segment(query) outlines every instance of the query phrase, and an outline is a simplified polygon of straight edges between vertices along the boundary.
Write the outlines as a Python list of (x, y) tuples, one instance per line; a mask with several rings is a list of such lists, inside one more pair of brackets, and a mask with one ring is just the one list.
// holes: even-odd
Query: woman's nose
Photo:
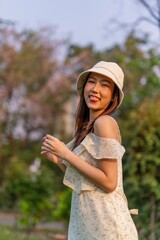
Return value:
[(98, 92), (99, 90), (99, 84), (97, 83), (95, 83), (91, 90), (93, 91), (91, 92)]

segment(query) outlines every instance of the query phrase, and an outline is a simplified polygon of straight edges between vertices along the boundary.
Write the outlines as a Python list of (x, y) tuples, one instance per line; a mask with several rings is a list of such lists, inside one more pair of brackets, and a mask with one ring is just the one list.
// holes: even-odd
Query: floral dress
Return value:
[[(105, 192), (87, 179), (77, 170), (64, 160), (63, 163), (67, 166), (63, 182), (64, 184), (73, 189), (72, 196), (71, 210), (69, 227), (68, 236), (68, 240), (137, 240), (138, 238), (137, 232), (129, 211), (126, 197), (123, 190), (122, 167), (122, 158), (125, 151), (124, 147), (116, 140), (108, 138), (102, 138), (97, 136), (93, 133), (89, 133), (84, 139), (79, 146), (78, 146), (72, 151), (85, 161), (94, 166), (97, 167), (97, 162), (101, 159), (116, 159), (118, 163), (118, 183), (116, 189), (110, 193)], [(68, 148), (72, 148), (73, 140), (68, 144)]]

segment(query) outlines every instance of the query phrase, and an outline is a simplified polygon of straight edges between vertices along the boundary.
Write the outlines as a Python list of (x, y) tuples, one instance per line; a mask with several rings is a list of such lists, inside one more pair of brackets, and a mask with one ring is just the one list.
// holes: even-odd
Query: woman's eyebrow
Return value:
[(96, 80), (96, 77), (92, 76), (89, 76), (88, 79), (91, 78)]

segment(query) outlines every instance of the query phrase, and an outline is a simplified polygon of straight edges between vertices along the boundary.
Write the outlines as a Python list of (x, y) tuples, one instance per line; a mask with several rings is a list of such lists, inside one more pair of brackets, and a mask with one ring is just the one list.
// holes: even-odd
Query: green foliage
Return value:
[[(62, 123), (57, 120), (59, 115), (62, 116), (63, 104), (69, 98), (68, 89), (69, 84), (67, 84), (66, 77), (62, 72), (58, 71), (60, 64), (57, 53), (60, 46), (63, 46), (64, 41), (56, 39), (55, 32), (49, 28), (45, 28), (35, 31), (30, 30), (18, 32), (16, 28), (9, 26), (4, 28), (0, 26), (0, 36), (1, 40), (0, 45), (0, 92), (2, 93), (0, 97), (1, 110), (0, 125), (0, 207), (4, 210), (13, 210), (19, 213), (22, 222), (27, 227), (34, 226), (38, 221), (53, 217), (52, 213), (56, 207), (56, 191), (60, 192), (64, 189), (59, 185), (62, 180), (62, 175), (59, 170), (50, 163), (45, 160), (36, 172), (29, 169), (40, 154), (40, 147), (42, 138), (46, 132), (58, 134), (58, 126)], [(63, 136), (67, 138), (64, 129), (62, 124), (61, 129)], [(59, 106), (58, 112), (54, 106)], [(61, 66), (63, 70), (62, 62)]]
[[(13, 227), (0, 226), (1, 240), (11, 240), (15, 239), (18, 240), (26, 240), (26, 234), (24, 232), (20, 231), (18, 231), (12, 228)], [(29, 240), (44, 240), (47, 238), (43, 236), (31, 236), (30, 235)]]
[[(139, 229), (146, 229), (142, 231), (142, 235), (145, 239), (149, 239), (148, 236), (150, 236), (150, 232), (155, 232), (157, 239), (160, 237), (159, 226), (159, 208), (158, 203), (160, 200), (160, 188), (159, 184), (160, 180), (159, 170), (160, 170), (160, 127), (160, 118), (159, 97), (156, 99), (147, 99), (141, 104), (137, 110), (136, 109), (130, 112), (128, 116), (128, 120), (125, 124), (124, 138), (127, 151), (127, 156), (126, 154), (124, 173), (126, 181), (125, 182), (125, 186), (129, 199), (131, 199), (130, 203), (133, 208), (139, 208), (139, 220), (137, 223)], [(145, 226), (149, 226), (147, 229)]]
[(55, 211), (54, 210), (54, 215), (57, 220), (62, 220), (69, 221), (70, 214), (71, 200), (71, 193), (72, 193), (71, 189), (68, 189), (59, 194), (58, 195), (57, 199), (58, 201), (57, 207)]
[(55, 197), (56, 187), (53, 186), (58, 183), (54, 180), (54, 172), (48, 168), (44, 164), (38, 168), (35, 172), (32, 172), (30, 168), (36, 167), (33, 163), (30, 167), (24, 162), (16, 157), (13, 157), (11, 162), (7, 170), (6, 176), (7, 178), (5, 182), (5, 186), (3, 186), (3, 191), (1, 191), (1, 206), (5, 206), (5, 210), (6, 209), (14, 208), (19, 214), (20, 218), (20, 222), (28, 228), (33, 227), (41, 220), (45, 220), (50, 213), (55, 210), (56, 205), (55, 204)]

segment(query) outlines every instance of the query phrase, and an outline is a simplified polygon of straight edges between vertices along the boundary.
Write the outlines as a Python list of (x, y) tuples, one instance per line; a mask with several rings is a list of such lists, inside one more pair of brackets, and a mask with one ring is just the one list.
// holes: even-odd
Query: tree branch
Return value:
[(158, 10), (159, 20), (158, 24), (159, 26), (159, 30), (160, 28), (160, 0), (157, 0)]
[(0, 26), (4, 25), (4, 26), (8, 25), (6, 26), (11, 26), (15, 25), (15, 22), (8, 20), (0, 18)]
[(146, 17), (141, 17), (137, 19), (133, 22), (131, 23), (123, 23), (119, 22), (115, 19), (112, 19), (113, 22), (118, 25), (117, 27), (117, 31), (119, 28), (129, 28), (129, 27), (133, 29), (134, 31), (134, 28), (138, 26), (141, 22), (146, 21), (156, 26), (157, 26), (157, 22), (150, 19)]
[[(149, 4), (144, 0), (139, 0), (140, 3), (145, 7), (152, 17), (158, 21), (159, 23), (160, 19), (158, 15), (157, 17), (155, 13)], [(158, 2), (157, 6), (158, 4), (158, 10), (159, 8), (159, 4), (160, 4), (158, 0), (157, 0)]]

